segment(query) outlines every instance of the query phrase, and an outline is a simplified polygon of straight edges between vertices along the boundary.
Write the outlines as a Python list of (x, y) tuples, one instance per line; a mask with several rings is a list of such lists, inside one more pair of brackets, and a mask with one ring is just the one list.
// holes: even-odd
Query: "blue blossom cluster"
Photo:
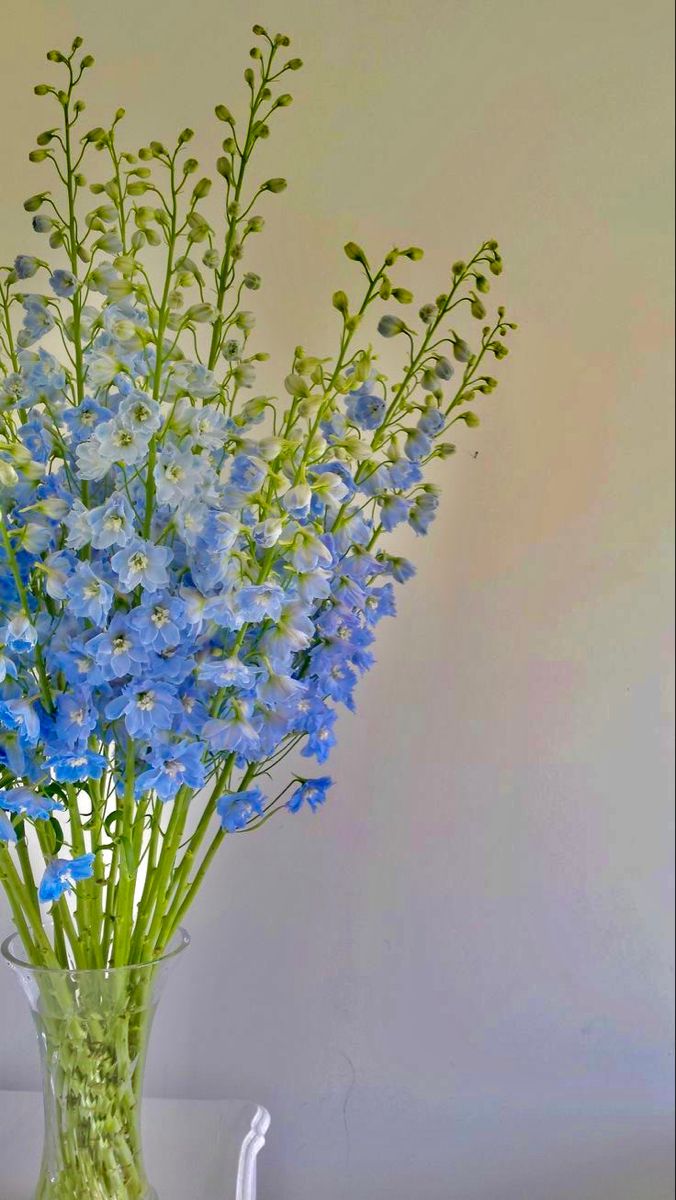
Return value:
[[(422, 489), (422, 458), (431, 452), (430, 410), (426, 408), (397, 458), (364, 467), (365, 437), (383, 417), (384, 403), (375, 381), (362, 382), (327, 414), (309, 458), (304, 441), (252, 435), (254, 419), (224, 414), (216, 377), (201, 365), (182, 359), (167, 362), (156, 399), (148, 388), (154, 369), (153, 353), (140, 346), (145, 314), (130, 303), (107, 304), (86, 357), (87, 395), (74, 404), (64, 368), (45, 348), (35, 349), (35, 299), (26, 297), (24, 327), (32, 344), (19, 352), (19, 370), (6, 376), (0, 390), (5, 411), (16, 404), (25, 414), (15, 442), (4, 441), (0, 450), (3, 538), (0, 554), (0, 763), (22, 785), (0, 794), (4, 811), (17, 811), (15, 796), (51, 783), (97, 781), (110, 766), (123, 780), (132, 755), (137, 798), (149, 792), (168, 802), (182, 786), (199, 790), (229, 753), (242, 766), (275, 758), (282, 747), (302, 738), (302, 754), (323, 764), (335, 742), (336, 705), (353, 708), (356, 681), (372, 664), (375, 625), (396, 610), (392, 585), (414, 573), (408, 561), (373, 551), (376, 533), (405, 522), (424, 534), (438, 506), (435, 491)], [(262, 797), (244, 792), (233, 806), (221, 806), (224, 826), (237, 829), (262, 810)], [(301, 788), (288, 807), (316, 806), (320, 792)]]
[[(268, 397), (251, 395), (260, 356), (246, 352), (255, 319), (240, 303), (244, 289), (257, 290), (260, 277), (245, 271), (230, 302), (245, 241), (263, 225), (250, 208), (261, 193), (283, 191), (285, 180), (267, 180), (244, 209), (231, 193), (236, 170), (241, 182), (251, 146), (268, 131), (260, 113), (280, 75), (301, 65), (292, 59), (278, 72), (274, 57), (289, 41), (256, 28), (270, 47), (267, 59), (256, 51), (260, 81), (250, 69), (251, 110), (248, 136), (240, 145), (230, 111), (219, 104), (215, 116), (231, 128), (217, 166), (229, 199), (223, 252), (198, 206), (212, 184), (208, 178), (181, 194), (197, 163), (182, 156), (193, 131), (183, 130), (173, 153), (156, 141), (136, 155), (117, 153), (114, 126), (86, 133), (77, 163), (72, 159), (71, 134), (83, 107), (71, 97), (90, 57), (73, 69), (79, 38), (68, 57), (53, 51), (50, 60), (66, 64), (71, 84), (62, 99), (66, 140), (47, 129), (31, 157), (37, 162), (64, 152), (68, 216), (43, 192), (25, 202), (35, 230), (66, 251), (68, 267), (52, 268), (40, 257), (23, 254), (0, 272), (0, 844), (14, 842), (25, 820), (57, 838), (65, 810), (71, 824), (79, 793), (91, 798), (99, 833), (106, 813), (123, 803), (127, 845), (137, 837), (129, 800), (143, 811), (208, 788), (223, 831), (240, 831), (267, 819), (273, 804), (257, 785), (292, 749), (321, 766), (333, 748), (339, 706), (353, 710), (357, 680), (372, 666), (376, 625), (395, 612), (394, 586), (415, 573), (410, 561), (383, 550), (381, 538), (403, 526), (425, 536), (438, 510), (438, 490), (428, 477), (430, 464), (455, 450), (444, 438), (451, 425), (479, 423), (469, 402), (497, 386), (480, 365), (487, 354), (504, 356), (505, 310), (483, 331), (477, 351), (443, 322), (462, 303), (484, 320), (485, 267), (499, 275), (501, 262), (496, 242), (485, 242), (469, 263), (454, 263), (448, 291), (420, 309), (417, 333), (401, 316), (386, 312), (377, 326), (382, 338), (400, 338), (408, 353), (400, 379), (390, 386), (371, 349), (354, 350), (352, 340), (368, 306), (384, 299), (407, 305), (413, 297), (389, 278), (396, 261), (421, 257), (419, 249), (392, 250), (377, 270), (353, 242), (344, 248), (366, 275), (364, 300), (353, 314), (343, 291), (332, 299), (342, 319), (341, 349), (333, 362), (297, 352), (283, 385), (290, 398), (284, 410)], [(94, 873), (99, 844), (89, 853), (50, 859), (39, 898), (52, 901)], [(90, 145), (109, 152), (115, 178), (91, 189), (104, 200), (78, 224), (79, 163)], [(331, 779), (297, 776), (287, 809), (316, 809), (324, 803)], [(140, 251), (160, 244), (166, 252), (166, 282), (161, 299), (154, 293)], [(151, 160), (169, 175), (166, 196), (149, 180)], [(161, 209), (136, 199), (148, 191), (161, 199)], [(185, 294), (196, 287), (199, 302), (186, 305)], [(281, 94), (272, 107), (286, 107), (291, 98)], [(38, 84), (37, 94), (62, 94)]]

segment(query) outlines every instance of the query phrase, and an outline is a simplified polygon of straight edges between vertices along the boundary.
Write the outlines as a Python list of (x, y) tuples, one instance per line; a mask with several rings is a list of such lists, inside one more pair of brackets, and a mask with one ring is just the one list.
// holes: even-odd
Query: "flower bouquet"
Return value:
[[(18, 932), (4, 946), (31, 999), (43, 1051), (48, 1119), (39, 1200), (141, 1200), (152, 1195), (144, 1173), (138, 1134), (138, 1108), (149, 1025), (167, 963), (187, 941), (181, 925), (224, 838), (264, 826), (273, 816), (323, 805), (332, 780), (309, 769), (325, 762), (334, 742), (338, 705), (352, 706), (357, 678), (373, 664), (374, 626), (395, 611), (394, 586), (414, 574), (411, 563), (386, 549), (386, 536), (404, 523), (425, 535), (438, 507), (438, 488), (424, 477), (430, 463), (453, 454), (452, 430), (479, 424), (473, 403), (497, 387), (486, 367), (507, 354), (505, 310), (487, 320), (484, 297), (503, 266), (496, 241), (485, 241), (468, 261), (454, 262), (443, 293), (406, 317), (413, 295), (394, 279), (399, 260), (418, 260), (422, 250), (393, 248), (376, 264), (352, 241), (344, 249), (361, 277), (357, 297), (335, 292), (338, 350), (329, 358), (297, 347), (284, 381), (285, 403), (255, 392), (257, 364), (268, 356), (251, 347), (254, 317), (247, 306), (262, 280), (243, 265), (249, 241), (262, 231), (264, 201), (287, 186), (281, 177), (250, 183), (253, 154), (291, 98), (282, 86), (302, 62), (287, 55), (288, 39), (255, 25), (245, 120), (218, 104), (222, 143), (215, 171), (219, 200), (189, 153), (190, 128), (168, 146), (155, 140), (134, 154), (120, 147), (121, 108), (107, 127), (84, 128), (81, 83), (94, 62), (77, 37), (68, 53), (49, 52), (60, 78), (35, 88), (56, 110), (55, 124), (40, 134), (30, 160), (49, 168), (55, 188), (42, 187), (24, 206), (52, 253), (22, 254), (0, 272), (0, 872)], [(388, 381), (371, 344), (357, 341), (375, 306), (382, 306), (376, 332), (402, 345), (400, 372)], [(277, 784), (277, 767), (295, 750), (309, 766)], [(475, 339), (455, 328), (464, 313), (479, 324)], [(92, 159), (99, 168), (93, 183), (84, 176)]]

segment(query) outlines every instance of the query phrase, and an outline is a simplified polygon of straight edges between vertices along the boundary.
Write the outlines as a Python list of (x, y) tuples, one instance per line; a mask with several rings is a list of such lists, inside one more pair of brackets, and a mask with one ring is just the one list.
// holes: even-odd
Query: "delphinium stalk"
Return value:
[[(267, 355), (250, 347), (255, 321), (247, 304), (262, 282), (244, 263), (249, 241), (263, 229), (262, 203), (285, 189), (285, 179), (255, 177), (256, 150), (291, 99), (284, 83), (303, 64), (288, 54), (289, 39), (255, 26), (243, 120), (222, 103), (214, 110), (222, 136), (213, 179), (188, 152), (194, 133), (187, 127), (168, 145), (155, 140), (134, 153), (122, 148), (123, 108), (106, 125), (85, 129), (81, 88), (93, 61), (76, 38), (69, 52), (48, 53), (62, 77), (34, 89), (56, 106), (56, 123), (40, 134), (30, 158), (52, 171), (52, 183), (24, 203), (51, 254), (22, 254), (0, 272), (0, 873), (29, 962), (43, 967), (120, 968), (157, 961), (172, 941), (224, 839), (261, 828), (276, 814), (321, 806), (332, 781), (297, 769), (288, 783), (274, 781), (289, 754), (325, 762), (334, 741), (338, 704), (352, 708), (357, 678), (371, 666), (375, 624), (394, 611), (394, 584), (412, 577), (412, 564), (382, 544), (401, 525), (425, 535), (438, 507), (438, 489), (426, 469), (454, 452), (454, 429), (478, 425), (476, 403), (497, 387), (487, 363), (504, 358), (512, 325), (502, 307), (489, 319), (485, 296), (503, 266), (497, 242), (489, 239), (467, 260), (454, 263), (440, 296), (414, 309), (412, 293), (397, 281), (399, 266), (422, 258), (419, 247), (392, 248), (374, 263), (354, 241), (344, 251), (362, 275), (357, 294), (333, 293), (339, 344), (330, 358), (296, 347), (280, 400), (255, 393), (256, 367)], [(87, 1095), (92, 1127), (70, 1130), (74, 1143), (108, 1120), (114, 1107), (114, 1062), (142, 1062), (146, 1026), (131, 1011), (145, 1011), (139, 992), (123, 995), (117, 1022), (96, 1043), (97, 1070), (112, 1081), (95, 1102), (89, 1097), (91, 1030), (71, 1028), (63, 1070)], [(388, 379), (372, 341), (373, 329), (404, 347), (398, 375)], [(135, 1134), (122, 1124), (116, 1171)], [(93, 162), (100, 178), (87, 183)]]

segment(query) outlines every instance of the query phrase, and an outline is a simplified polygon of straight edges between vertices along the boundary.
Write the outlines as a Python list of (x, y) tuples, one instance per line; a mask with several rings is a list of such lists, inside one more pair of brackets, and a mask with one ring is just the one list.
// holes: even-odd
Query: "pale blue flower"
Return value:
[(236, 832), (244, 828), (262, 812), (265, 798), (259, 788), (255, 787), (241, 792), (226, 794), (220, 797), (217, 803), (217, 809), (222, 828), (228, 832)]
[(68, 597), (70, 609), (75, 616), (87, 618), (99, 626), (104, 623), (112, 604), (113, 598), (113, 589), (95, 573), (88, 562), (79, 562), (69, 582), (68, 589)]
[(46, 766), (52, 771), (55, 780), (62, 782), (76, 782), (90, 779), (99, 780), (110, 764), (105, 756), (88, 750), (82, 750), (76, 752), (56, 755), (47, 760)]
[(333, 785), (333, 780), (327, 776), (317, 778), (301, 780), (299, 786), (292, 794), (287, 804), (287, 808), (292, 812), (298, 812), (305, 803), (314, 811), (326, 801), (328, 789)]
[(25, 816), (32, 820), (48, 820), (55, 811), (63, 811), (63, 805), (47, 794), (40, 794), (25, 787), (17, 787), (6, 791), (0, 791), (0, 808), (20, 816)]
[(155, 592), (166, 586), (169, 582), (168, 565), (173, 557), (173, 552), (169, 547), (156, 545), (151, 542), (134, 538), (112, 556), (111, 565), (118, 577), (122, 589), (128, 593), (140, 586), (150, 592)]
[(16, 257), (14, 264), (14, 270), (19, 280), (25, 280), (35, 275), (40, 265), (39, 260), (32, 256), (24, 255), (20, 255)]
[(14, 617), (8, 622), (4, 632), (4, 638), (7, 648), (16, 653), (30, 652), (36, 645), (38, 637), (36, 628), (24, 613)]
[(63, 269), (56, 269), (49, 278), (50, 285), (57, 296), (64, 298), (71, 297), (76, 291), (78, 284), (76, 277), (70, 271)]
[(47, 903), (58, 900), (62, 895), (74, 888), (79, 881), (93, 877), (95, 857), (93, 853), (88, 853), (70, 860), (55, 859), (48, 864), (39, 887), (39, 898), (42, 903)]

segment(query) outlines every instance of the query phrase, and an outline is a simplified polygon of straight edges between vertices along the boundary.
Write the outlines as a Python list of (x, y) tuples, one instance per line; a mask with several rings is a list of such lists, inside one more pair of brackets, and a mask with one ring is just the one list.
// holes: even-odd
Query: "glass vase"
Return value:
[(152, 964), (93, 970), (53, 969), (32, 966), (23, 960), (20, 940), (16, 934), (6, 940), (1, 951), (19, 979), (30, 1004), (37, 1031), (42, 1067), (45, 1130), (42, 1162), (35, 1200), (159, 1200), (146, 1175), (143, 1161), (140, 1120), (145, 1060), (152, 1023), (169, 966), (190, 941), (182, 929), (162, 959)]

